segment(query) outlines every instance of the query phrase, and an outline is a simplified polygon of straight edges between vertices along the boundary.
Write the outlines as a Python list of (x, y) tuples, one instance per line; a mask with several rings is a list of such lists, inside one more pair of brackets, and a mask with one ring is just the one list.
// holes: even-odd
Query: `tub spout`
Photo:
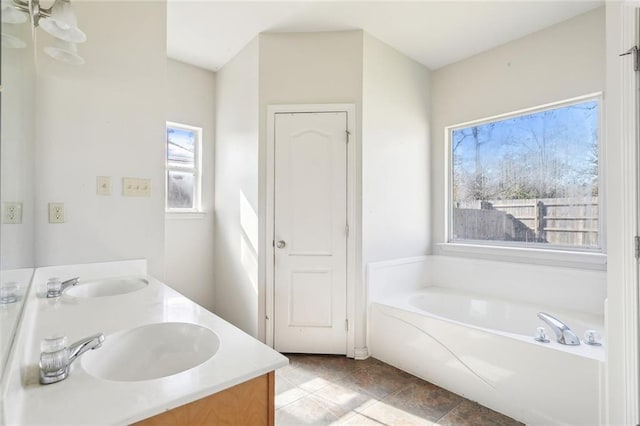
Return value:
[(558, 319), (549, 314), (540, 311), (537, 315), (540, 319), (550, 326), (554, 332), (557, 338), (558, 343), (566, 345), (580, 345), (580, 340), (575, 334), (568, 326)]

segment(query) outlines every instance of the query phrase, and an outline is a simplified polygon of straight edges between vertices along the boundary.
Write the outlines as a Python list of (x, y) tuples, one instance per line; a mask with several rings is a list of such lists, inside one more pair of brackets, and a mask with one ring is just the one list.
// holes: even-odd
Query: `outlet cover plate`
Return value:
[(49, 209), (48, 208), (49, 213), (49, 223), (65, 223), (65, 218), (64, 203), (48, 203)]
[(3, 202), (2, 219), (3, 224), (22, 224), (22, 202)]
[(151, 197), (151, 179), (138, 178), (124, 177), (123, 180), (123, 186), (122, 188), (124, 196), (143, 197)]
[(108, 176), (98, 176), (96, 180), (96, 193), (99, 195), (111, 195), (111, 184), (110, 177)]

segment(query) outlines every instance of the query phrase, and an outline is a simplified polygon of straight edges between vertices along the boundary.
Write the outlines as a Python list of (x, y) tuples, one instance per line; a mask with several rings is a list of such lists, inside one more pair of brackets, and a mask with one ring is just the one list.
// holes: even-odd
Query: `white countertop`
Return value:
[[(285, 357), (150, 276), (140, 274), (140, 268), (132, 268), (83, 270), (65, 269), (45, 268), (36, 272), (25, 312), (28, 316), (21, 330), (21, 339), (10, 366), (13, 370), (15, 383), (5, 390), (6, 424), (35, 425), (66, 425), (129, 424), (207, 396), (274, 370), (289, 363)], [(61, 382), (49, 385), (39, 385), (39, 342), (45, 337), (58, 334), (67, 335), (70, 343), (98, 332), (103, 332), (108, 340), (111, 334), (143, 325), (160, 322), (184, 322), (198, 324), (216, 332), (221, 344), (213, 357), (192, 369), (164, 378), (134, 382), (115, 382), (94, 377), (83, 369), (81, 357), (72, 364), (69, 377)], [(56, 299), (36, 298), (36, 290), (40, 281), (56, 274), (62, 278), (79, 275), (84, 278), (90, 272), (92, 279), (113, 276), (131, 275), (132, 270), (149, 281), (149, 286), (130, 294), (97, 298), (76, 298), (66, 295)]]

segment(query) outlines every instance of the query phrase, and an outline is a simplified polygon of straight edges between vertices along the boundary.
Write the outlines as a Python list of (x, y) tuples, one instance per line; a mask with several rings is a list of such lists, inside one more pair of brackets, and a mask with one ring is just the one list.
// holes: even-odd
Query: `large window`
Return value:
[(603, 243), (601, 212), (600, 157), (599, 136), (600, 96), (591, 96), (496, 118), (449, 128), (450, 178), (449, 242), (457, 242), (523, 246), (588, 251), (601, 251)]
[(201, 145), (202, 129), (181, 124), (168, 122), (166, 129), (166, 206), (167, 212), (200, 212), (201, 173)]

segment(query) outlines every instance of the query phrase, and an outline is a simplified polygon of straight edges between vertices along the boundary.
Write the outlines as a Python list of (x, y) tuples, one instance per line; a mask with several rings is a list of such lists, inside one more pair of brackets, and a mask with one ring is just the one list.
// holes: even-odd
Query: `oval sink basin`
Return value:
[(131, 277), (126, 277), (122, 278), (112, 278), (85, 282), (81, 282), (74, 286), (67, 289), (63, 294), (70, 296), (83, 298), (87, 298), (111, 296), (125, 294), (140, 290), (149, 284), (146, 279)]
[(160, 378), (176, 374), (200, 365), (212, 357), (218, 350), (220, 343), (217, 334), (207, 328), (195, 324), (178, 322), (152, 324), (107, 336), (101, 348), (85, 353), (80, 360), (83, 367), (89, 374), (103, 379), (117, 381), (140, 381)]

